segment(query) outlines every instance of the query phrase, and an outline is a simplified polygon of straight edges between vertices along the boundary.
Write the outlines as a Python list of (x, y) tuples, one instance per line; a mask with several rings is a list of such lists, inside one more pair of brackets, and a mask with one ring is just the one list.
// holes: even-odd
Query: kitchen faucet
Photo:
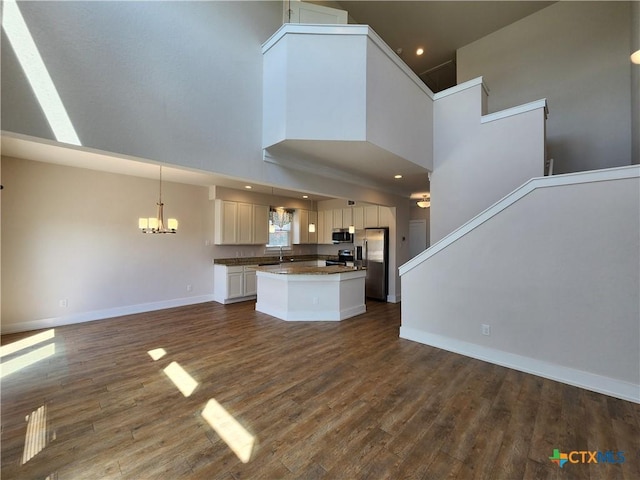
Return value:
[(281, 245), (279, 248), (280, 252), (279, 261), (281, 264), (283, 261), (283, 248)]

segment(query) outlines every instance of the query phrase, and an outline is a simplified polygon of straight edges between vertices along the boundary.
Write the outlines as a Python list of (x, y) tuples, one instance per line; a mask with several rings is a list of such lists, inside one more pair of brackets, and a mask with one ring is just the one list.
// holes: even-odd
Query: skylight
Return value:
[(17, 4), (16, 0), (4, 0), (3, 5), (3, 11), (2, 26), (21, 66), (56, 138), (60, 142), (76, 145), (81, 145), (80, 141), (49, 73)]

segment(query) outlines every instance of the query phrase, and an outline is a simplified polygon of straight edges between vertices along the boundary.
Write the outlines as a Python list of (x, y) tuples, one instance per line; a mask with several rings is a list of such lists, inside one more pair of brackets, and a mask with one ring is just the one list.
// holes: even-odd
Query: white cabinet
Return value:
[(220, 200), (215, 200), (215, 231), (214, 238), (215, 244), (237, 244), (237, 203), (235, 202)]
[(269, 206), (263, 205), (253, 205), (253, 244), (266, 245), (269, 240)]
[(356, 230), (360, 230), (364, 229), (364, 207), (353, 207), (353, 223), (355, 227)]
[(249, 266), (229, 266), (216, 264), (214, 267), (214, 300), (224, 304), (248, 300), (256, 298), (257, 292), (256, 270), (257, 266), (253, 265)]
[(324, 223), (324, 214), (322, 211), (318, 211), (317, 214), (317, 223), (316, 227), (317, 241), (318, 244), (322, 244), (323, 242), (325, 226)]
[(377, 205), (369, 205), (364, 207), (364, 228), (379, 227), (378, 207)]
[(309, 220), (308, 218), (309, 226), (313, 224), (315, 228), (313, 232), (309, 232), (308, 237), (310, 244), (318, 244), (318, 213), (315, 211), (309, 211)]
[(244, 280), (243, 267), (227, 267), (227, 291), (226, 298), (229, 299), (238, 298), (244, 296)]
[(293, 244), (305, 244), (309, 243), (309, 211), (302, 209), (296, 209), (294, 212), (292, 230), (293, 228)]
[[(364, 207), (363, 224), (363, 228), (390, 227), (393, 222), (394, 224), (393, 212), (391, 208), (384, 206), (370, 205)], [(360, 229), (357, 219), (356, 222), (356, 229)], [(354, 208), (354, 217), (356, 212)]]
[[(318, 235), (321, 228), (318, 221), (318, 212), (301, 209), (296, 209), (294, 213), (293, 226), (292, 224), (293, 234), (293, 244), (314, 244), (318, 243)], [(309, 230), (312, 223), (315, 231), (311, 232)], [(322, 217), (322, 223), (324, 226), (324, 217)]]
[(215, 202), (215, 224), (214, 241), (216, 245), (240, 245), (261, 244), (265, 245), (268, 241), (268, 224), (269, 206), (259, 205), (216, 199)]
[(384, 206), (379, 206), (379, 213), (378, 218), (379, 216), (378, 225), (380, 227), (390, 227), (394, 221), (391, 208)]
[(342, 228), (348, 228), (349, 226), (354, 225), (353, 222), (353, 213), (352, 208), (343, 208), (342, 211)]
[(253, 205), (245, 203), (237, 203), (237, 244), (251, 244), (253, 240)]
[(244, 266), (244, 296), (252, 296), (257, 295), (257, 283), (256, 266)]
[(334, 226), (334, 219), (333, 210), (327, 210), (323, 211), (318, 211), (318, 225), (319, 227), (317, 244), (332, 244), (332, 233)]
[(343, 213), (342, 209), (338, 208), (340, 209), (333, 209), (333, 220), (332, 222), (334, 230), (336, 228), (343, 228)]

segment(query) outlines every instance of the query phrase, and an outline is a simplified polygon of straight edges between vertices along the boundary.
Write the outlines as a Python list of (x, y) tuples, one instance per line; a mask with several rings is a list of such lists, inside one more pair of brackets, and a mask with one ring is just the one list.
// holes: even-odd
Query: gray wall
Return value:
[(486, 123), (481, 123), (482, 100), (484, 96), (481, 84), (476, 83), (470, 88), (436, 99), (434, 106), (435, 119), (434, 166), (431, 176), (430, 245), (434, 244), (531, 178), (543, 175), (544, 155), (544, 109), (540, 108)]
[[(631, 65), (631, 97), (632, 119), (631, 125), (632, 129), (632, 163), (636, 164), (640, 164), (640, 65)], [(640, 49), (640, 2), (634, 1), (631, 5), (631, 31), (632, 35), (630, 52), (634, 52)]]
[[(501, 364), (600, 390), (615, 389), (639, 400), (640, 374), (640, 270), (640, 180), (636, 168), (630, 174), (636, 177), (614, 180), (594, 179), (584, 183), (536, 189), (403, 274), (403, 302), (401, 336)], [(491, 325), (491, 336), (481, 335), (481, 324)]]
[[(261, 45), (281, 26), (283, 5), (281, 1), (230, 2), (20, 2), (19, 7), (64, 105), (84, 147), (212, 172), (289, 189), (404, 208), (405, 200), (380, 190), (339, 180), (332, 180), (304, 171), (295, 171), (265, 162), (262, 153), (262, 84), (263, 60)], [(3, 29), (1, 49), (1, 120), (3, 130), (45, 139), (55, 139)], [(259, 254), (254, 247), (233, 248), (221, 247), (209, 252), (201, 265), (210, 265), (211, 255), (227, 256)], [(207, 202), (200, 207), (205, 217), (212, 206)], [(299, 247), (297, 253), (307, 253), (315, 247)], [(129, 304), (128, 295), (121, 298), (120, 306)], [(13, 279), (3, 265), (3, 277)], [(82, 193), (73, 200), (82, 204)], [(399, 244), (398, 259), (404, 258)], [(169, 292), (166, 298), (172, 298), (177, 292)], [(408, 216), (408, 207), (400, 214)], [(396, 274), (398, 292), (400, 280)]]
[(548, 155), (555, 159), (555, 173), (561, 173), (596, 169), (630, 164), (632, 139), (631, 131), (630, 38), (630, 2), (558, 2), (546, 8), (458, 50), (457, 55), (457, 74), (459, 83), (482, 75), (490, 90), (488, 105), (489, 113), (541, 98), (548, 98), (550, 114), (547, 127)]
[[(262, 173), (260, 112), (262, 108), (262, 61), (261, 44), (281, 25), (282, 3), (275, 2), (19, 2), (21, 11), (83, 146), (243, 177), (250, 171)], [(8, 41), (2, 41), (2, 129), (54, 140)]]
[[(159, 181), (52, 164), (2, 157), (2, 211), (0, 228), (2, 232), (2, 332), (19, 331), (134, 312), (212, 300), (213, 284), (211, 247), (205, 245), (211, 223), (208, 188), (163, 182), (163, 200), (165, 204), (165, 218), (173, 217), (179, 220), (179, 232), (174, 235), (143, 235), (137, 228), (138, 217), (152, 217), (156, 215)], [(68, 299), (68, 307), (61, 307), (59, 301)]]

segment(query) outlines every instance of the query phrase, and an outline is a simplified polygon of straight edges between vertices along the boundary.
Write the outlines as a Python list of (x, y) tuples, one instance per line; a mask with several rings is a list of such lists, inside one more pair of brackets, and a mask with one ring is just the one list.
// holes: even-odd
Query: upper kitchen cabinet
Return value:
[(314, 244), (318, 243), (318, 212), (301, 209), (296, 209), (294, 213), (293, 222), (293, 244)]
[(311, 212), (305, 209), (296, 209), (294, 212), (292, 229), (293, 231), (293, 237), (292, 244), (301, 244), (316, 243), (316, 236), (311, 234), (309, 231), (309, 226), (312, 222), (315, 226), (316, 219), (315, 221), (316, 215), (314, 215), (312, 219), (311, 214), (316, 212)]
[(215, 202), (215, 230), (214, 243), (218, 245), (239, 245), (260, 244), (264, 245), (268, 243), (268, 225), (269, 207), (264, 205), (256, 205), (245, 203), (217, 199)]
[(400, 171), (405, 175), (422, 174), (433, 169), (433, 94), (399, 57), (370, 27), (362, 25), (319, 25), (285, 24), (263, 46), (263, 147), (266, 151), (265, 159), (283, 164), (322, 164), (326, 167), (360, 173), (365, 176), (382, 175), (385, 169), (390, 177)]

